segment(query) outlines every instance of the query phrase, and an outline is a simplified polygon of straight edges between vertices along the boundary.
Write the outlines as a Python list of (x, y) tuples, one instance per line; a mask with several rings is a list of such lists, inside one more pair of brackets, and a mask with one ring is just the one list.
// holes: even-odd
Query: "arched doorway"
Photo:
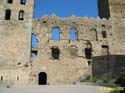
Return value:
[(46, 85), (47, 83), (47, 74), (44, 72), (40, 72), (38, 78), (38, 84), (41, 85)]

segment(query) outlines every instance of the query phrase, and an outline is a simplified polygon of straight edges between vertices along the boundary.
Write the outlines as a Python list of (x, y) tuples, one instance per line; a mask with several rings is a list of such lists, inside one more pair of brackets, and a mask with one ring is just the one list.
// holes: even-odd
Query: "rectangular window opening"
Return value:
[(54, 60), (59, 60), (60, 52), (59, 48), (57, 47), (53, 47), (51, 48), (52, 54), (53, 61)]
[(52, 40), (60, 40), (60, 28), (56, 27), (52, 28)]
[(91, 65), (91, 61), (88, 61), (88, 65)]
[(13, 2), (13, 0), (9, 0), (6, 2), (12, 4)]
[(106, 31), (102, 31), (102, 37), (105, 38), (107, 37)]
[(70, 40), (73, 41), (77, 40), (77, 36), (76, 29), (72, 28), (74, 29), (70, 29)]
[(32, 33), (31, 40), (31, 58), (36, 58), (38, 53), (38, 40), (36, 34)]
[(85, 48), (85, 55), (86, 59), (91, 59), (92, 57), (92, 48)]
[(6, 9), (5, 14), (5, 20), (10, 20), (11, 16), (11, 10), (10, 9)]
[(38, 54), (38, 50), (34, 48), (32, 48), (31, 52), (31, 56), (32, 58), (36, 58), (37, 54)]

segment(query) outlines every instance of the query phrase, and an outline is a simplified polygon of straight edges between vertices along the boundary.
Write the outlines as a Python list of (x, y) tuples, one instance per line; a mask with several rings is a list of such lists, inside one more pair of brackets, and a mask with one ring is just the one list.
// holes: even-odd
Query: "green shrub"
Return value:
[(95, 77), (92, 78), (90, 76), (86, 77), (84, 80), (80, 80), (80, 82), (89, 82), (102, 83), (114, 83), (115, 81), (115, 79), (103, 78), (105, 77), (101, 78)]

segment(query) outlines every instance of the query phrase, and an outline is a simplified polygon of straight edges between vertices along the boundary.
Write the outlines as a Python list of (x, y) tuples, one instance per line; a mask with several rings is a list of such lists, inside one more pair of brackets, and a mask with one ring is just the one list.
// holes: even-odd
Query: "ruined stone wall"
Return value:
[[(92, 52), (92, 56), (94, 57), (98, 56), (107, 55), (109, 51), (112, 52), (110, 42), (111, 41), (115, 38), (114, 33), (113, 29), (112, 31), (112, 26), (111, 21), (107, 20), (82, 18), (77, 18), (72, 16), (72, 17), (64, 19), (58, 18), (59, 17), (52, 15), (54, 16), (46, 16), (37, 21), (38, 20), (33, 20), (34, 25), (33, 29), (33, 33), (36, 34), (38, 41), (38, 53), (37, 57), (32, 60), (32, 75), (37, 77), (35, 77), (36, 81), (34, 79), (34, 83), (38, 83), (38, 74), (41, 72), (46, 72), (48, 77), (47, 79), (49, 84), (69, 84), (80, 80), (80, 78), (85, 78), (92, 73), (91, 70), (92, 59), (87, 59), (85, 53), (85, 48), (87, 48), (88, 41), (90, 43), (93, 51)], [(61, 50), (59, 60), (54, 60), (53, 61), (51, 48), (56, 46)], [(59, 27), (60, 29), (60, 40), (52, 40), (52, 31), (53, 27)], [(76, 31), (77, 39), (74, 41), (70, 40), (70, 29), (75, 27)], [(105, 49), (102, 49), (102, 46), (106, 46), (111, 50), (106, 51)], [(106, 37), (103, 36), (102, 33), (104, 30), (106, 34)], [(74, 48), (78, 51), (73, 50)]]
[[(122, 30), (119, 34), (120, 29), (124, 27), (124, 20), (112, 20), (87, 18), (82, 18), (71, 16), (73, 17), (63, 19), (56, 17), (58, 16), (46, 16), (38, 20), (34, 19), (33, 22), (29, 21), (1, 21), (2, 28), (0, 28), (1, 36), (1, 42), (5, 42), (1, 46), (1, 66), (2, 66), (0, 75), (6, 80), (4, 82), (8, 84), (19, 85), (34, 85), (39, 83), (39, 73), (44, 71), (47, 75), (47, 84), (71, 84), (85, 78), (90, 75), (97, 76), (101, 75), (102, 76), (111, 76), (119, 75), (119, 73), (123, 72), (124, 63), (121, 61), (124, 61), (123, 57), (115, 56), (114, 55), (124, 55), (125, 51), (124, 44), (124, 33)], [(53, 27), (58, 27), (60, 30), (60, 40), (52, 40), (52, 31)], [(38, 49), (31, 48), (31, 35), (33, 32), (36, 36), (38, 41)], [(52, 48), (55, 47), (59, 49), (60, 53), (59, 59), (54, 60), (52, 56)], [(85, 53), (85, 47), (86, 49), (89, 44), (92, 49), (92, 58), (87, 59)], [(77, 39), (73, 41), (70, 38), (70, 29), (75, 27)], [(37, 56), (34, 58), (29, 58), (33, 50), (37, 51)], [(12, 73), (12, 71), (17, 71), (18, 74), (12, 74), (8, 78), (8, 73)], [(117, 63), (116, 60), (118, 61), (119, 65), (118, 67), (115, 67)], [(118, 73), (114, 73), (114, 71), (118, 71)], [(24, 81), (25, 82), (21, 82), (21, 80)], [(6, 45), (10, 45), (6, 47)], [(122, 67), (122, 69), (118, 68)]]
[(125, 73), (125, 62), (124, 64), (125, 60), (125, 43), (124, 39), (125, 40), (124, 36), (125, 31), (124, 26), (125, 28), (124, 24), (125, 20), (120, 18), (119, 19), (115, 18), (109, 20), (111, 25), (111, 29), (108, 31), (112, 32), (109, 34), (108, 45), (108, 54), (106, 55), (101, 55), (95, 56), (91, 59), (93, 60), (92, 65), (92, 72), (94, 77), (111, 78), (109, 79), (113, 78), (114, 79), (119, 77)]
[[(0, 84), (5, 85), (39, 85), (39, 75), (41, 72), (45, 72), (47, 76), (47, 84), (72, 84), (86, 78), (88, 76), (101, 76), (114, 77), (123, 74), (125, 69), (124, 70), (125, 41), (125, 37), (124, 39), (125, 33), (124, 34), (125, 26), (125, 21), (120, 15), (118, 19), (113, 17), (108, 20), (104, 19), (96, 18), (98, 19), (84, 17), (86, 18), (72, 16), (69, 18), (60, 18), (54, 15), (50, 16), (45, 16), (40, 19), (32, 19), (33, 15), (33, 6), (34, 2), (29, 0), (26, 1), (28, 2), (24, 5), (20, 5), (20, 0), (13, 1), (13, 4), (8, 4), (5, 0), (1, 0), (0, 14), (0, 45), (1, 43), (0, 50)], [(59, 36), (59, 40), (52, 40), (52, 30), (54, 27), (59, 28), (60, 32)], [(38, 42), (38, 48), (31, 47), (31, 37), (32, 33), (36, 35)], [(10, 20), (5, 20), (5, 9), (11, 9), (11, 16)], [(70, 31), (73, 27), (75, 30), (76, 40), (70, 40)], [(59, 51), (59, 58), (55, 59), (54, 60), (52, 51), (53, 48)], [(24, 20), (18, 20), (20, 10), (25, 10)], [(32, 53), (36, 53), (36, 57), (31, 57)], [(86, 49), (90, 49), (88, 54), (86, 53)], [(111, 10), (111, 15), (115, 15)], [(113, 3), (111, 2), (108, 4), (110, 5)], [(109, 6), (113, 8), (115, 6)]]
[[(67, 21), (69, 20), (57, 19), (59, 18), (48, 17), (50, 18), (43, 18), (38, 22), (37, 27), (35, 24), (34, 29), (35, 30), (33, 32), (37, 35), (38, 39), (39, 46), (38, 47), (38, 54), (36, 58), (32, 61), (33, 68), (32, 69), (32, 74), (36, 76), (36, 82), (34, 83), (38, 84), (38, 74), (41, 72), (46, 72), (47, 74), (47, 83), (50, 84), (72, 84), (73, 82), (80, 81), (78, 80), (82, 77), (84, 78), (89, 75), (89, 72), (87, 60), (84, 57), (84, 52), (83, 50), (86, 45), (83, 45), (88, 42), (86, 41), (70, 41), (69, 29), (72, 27), (72, 24), (67, 25)], [(59, 27), (60, 29), (60, 40), (52, 40), (52, 28), (54, 27)], [(57, 46), (60, 50), (60, 55), (59, 60), (53, 60), (52, 55), (51, 48)], [(73, 56), (72, 52), (72, 48), (75, 48), (76, 50), (76, 51)], [(47, 21), (47, 24), (44, 24), (43, 21)], [(80, 43), (80, 42), (85, 43), (83, 44)], [(33, 23), (36, 24), (36, 22)]]

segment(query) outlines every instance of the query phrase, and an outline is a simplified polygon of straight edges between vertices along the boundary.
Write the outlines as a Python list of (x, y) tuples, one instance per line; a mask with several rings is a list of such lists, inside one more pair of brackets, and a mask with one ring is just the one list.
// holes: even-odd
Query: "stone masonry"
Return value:
[[(26, 2), (20, 2), (24, 0), (0, 0), (0, 45), (0, 83), (3, 87), (8, 85), (12, 86), (33, 85), (37, 85), (48, 84), (53, 85), (60, 84), (58, 85), (67, 84), (74, 84), (80, 81), (80, 79), (84, 79), (89, 76), (98, 77), (103, 77), (116, 78), (121, 75), (125, 73), (125, 16), (125, 12), (124, 8), (125, 0), (98, 0), (98, 5), (99, 15), (96, 19), (92, 18), (84, 17), (85, 18), (72, 16), (68, 18), (60, 18), (56, 15), (48, 16), (44, 16), (40, 19), (33, 19), (33, 14), (34, 0), (26, 0)], [(55, 41), (52, 37), (52, 31), (55, 27), (59, 29), (59, 39)], [(35, 34), (38, 41), (38, 47), (36, 48), (32, 46), (32, 35)], [(76, 40), (71, 40), (70, 33), (71, 29), (74, 29), (76, 37)], [(36, 57), (33, 57), (32, 54), (36, 54)]]

